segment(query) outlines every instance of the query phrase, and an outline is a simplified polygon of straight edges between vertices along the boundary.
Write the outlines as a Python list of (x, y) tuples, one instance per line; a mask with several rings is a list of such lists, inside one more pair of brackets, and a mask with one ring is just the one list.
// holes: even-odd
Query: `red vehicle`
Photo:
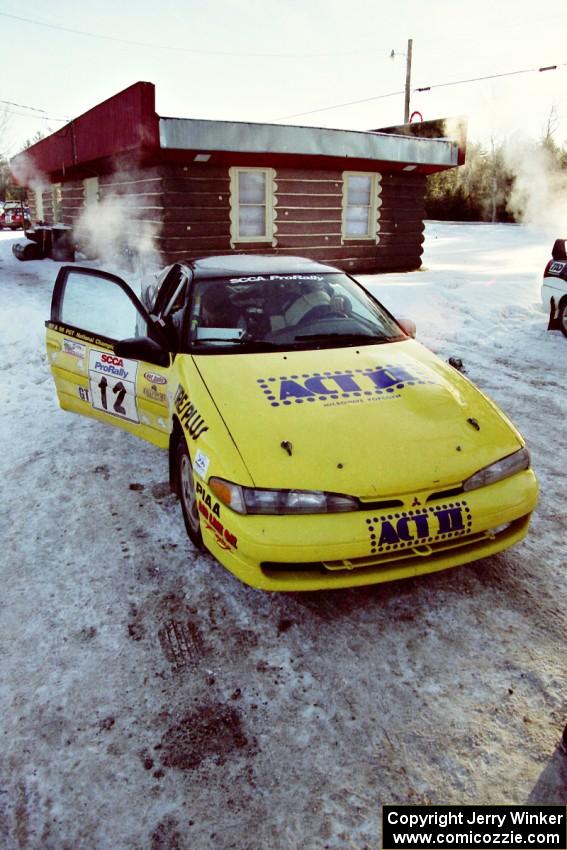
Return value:
[(30, 213), (29, 208), (18, 201), (6, 201), (0, 213), (0, 228), (9, 228), (13, 230), (24, 229), (31, 226)]

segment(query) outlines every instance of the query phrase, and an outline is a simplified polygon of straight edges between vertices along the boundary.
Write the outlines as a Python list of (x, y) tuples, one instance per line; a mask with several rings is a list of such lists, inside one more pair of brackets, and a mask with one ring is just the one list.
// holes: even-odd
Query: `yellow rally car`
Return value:
[(63, 266), (57, 278), (47, 330), (47, 349), (61, 407), (119, 426), (168, 451), (171, 485), (180, 497), (187, 533), (243, 581), (259, 589), (306, 590), (364, 585), (440, 570), (499, 552), (524, 538), (537, 497), (537, 484), (522, 437), (494, 404), (464, 377), (413, 339), (411, 323), (399, 323), (347, 273), (306, 259), (233, 254), (172, 265), (138, 298), (120, 277), (86, 268)]

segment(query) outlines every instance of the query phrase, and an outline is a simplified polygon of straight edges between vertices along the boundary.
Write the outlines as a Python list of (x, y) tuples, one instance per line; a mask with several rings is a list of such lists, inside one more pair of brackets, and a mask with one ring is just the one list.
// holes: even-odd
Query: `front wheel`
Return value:
[(184, 522), (188, 535), (195, 546), (202, 548), (203, 544), (195, 488), (192, 464), (187, 445), (184, 437), (180, 437), (177, 447), (176, 460), (177, 482)]
[(558, 321), (559, 327), (563, 334), (567, 337), (567, 298), (563, 298), (559, 306), (558, 315)]

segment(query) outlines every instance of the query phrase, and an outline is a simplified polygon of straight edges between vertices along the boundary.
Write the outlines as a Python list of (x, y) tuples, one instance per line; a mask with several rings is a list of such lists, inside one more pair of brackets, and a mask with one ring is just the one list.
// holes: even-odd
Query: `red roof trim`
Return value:
[(51, 174), (65, 171), (81, 164), (106, 157), (112, 157), (131, 151), (140, 150), (141, 154), (159, 148), (159, 120), (155, 110), (155, 85), (147, 82), (138, 82), (81, 115), (59, 130), (12, 159), (11, 167), (21, 182), (29, 182), (29, 173)]

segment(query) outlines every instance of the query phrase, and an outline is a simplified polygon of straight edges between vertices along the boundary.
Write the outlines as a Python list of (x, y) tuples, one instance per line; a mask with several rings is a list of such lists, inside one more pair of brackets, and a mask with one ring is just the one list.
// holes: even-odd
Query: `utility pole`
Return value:
[(390, 57), (393, 61), (397, 55), (406, 56), (406, 72), (405, 91), (404, 114), (404, 123), (409, 123), (410, 115), (411, 74), (412, 54), (413, 39), (408, 39), (407, 53), (398, 53), (393, 48), (390, 54)]
[(408, 44), (406, 58), (406, 71), (405, 94), (404, 117), (404, 123), (409, 123), (410, 113), (410, 102), (411, 80), (412, 47), (413, 43), (413, 39), (408, 39)]

